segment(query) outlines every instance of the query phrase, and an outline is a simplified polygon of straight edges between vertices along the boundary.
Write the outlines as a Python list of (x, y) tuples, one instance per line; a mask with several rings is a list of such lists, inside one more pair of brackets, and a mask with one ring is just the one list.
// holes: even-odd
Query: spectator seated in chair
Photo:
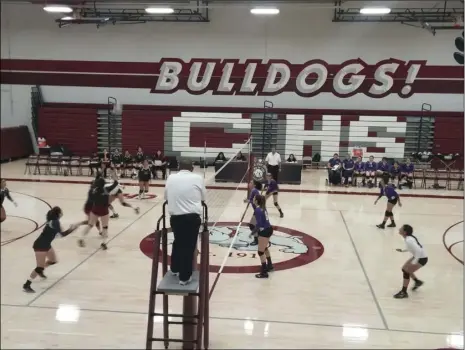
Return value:
[(166, 157), (164, 157), (162, 152), (161, 150), (157, 150), (153, 156), (152, 159), (152, 169), (153, 179), (159, 178), (157, 176), (157, 172), (159, 169), (162, 173), (162, 179), (166, 179), (166, 172), (168, 164)]
[(343, 169), (343, 173), (342, 173), (344, 180), (344, 184), (347, 188), (349, 185), (349, 183), (352, 184), (352, 178), (353, 176), (355, 163), (350, 154), (348, 154), (342, 163)]
[(214, 161), (214, 164), (221, 163), (223, 163), (227, 161), (226, 157), (225, 157), (223, 152), (219, 152), (217, 156)]
[(98, 173), (100, 166), (100, 161), (98, 153), (93, 153), (90, 160), (89, 164), (90, 174), (92, 176), (94, 176), (94, 170)]
[(390, 175), (391, 182), (394, 183), (395, 180), (397, 180), (397, 186), (399, 186), (401, 175), (401, 170), (402, 170), (399, 164), (399, 162), (395, 161), (393, 165), (391, 166), (389, 171)]
[(401, 188), (406, 185), (410, 190), (413, 186), (414, 178), (413, 179), (414, 169), (414, 165), (411, 161), (410, 158), (406, 158), (406, 162), (401, 166), (401, 180), (402, 180), (406, 181), (401, 184), (399, 184), (399, 188)]
[(107, 169), (110, 165), (111, 160), (111, 156), (108, 152), (107, 149), (104, 149), (102, 153), (99, 154), (99, 158), (101, 165), (100, 167), (103, 172), (104, 179), (105, 178), (107, 178)]
[(131, 154), (130, 154), (128, 150), (127, 149), (123, 157), (123, 170), (122, 177), (126, 177), (127, 176), (127, 172), (129, 169), (130, 173), (133, 169), (133, 158)]
[(367, 183), (368, 188), (372, 188), (374, 186), (376, 173), (377, 169), (377, 165), (374, 161), (374, 157), (370, 156), (368, 161), (365, 164), (364, 171), (365, 169), (365, 177), (367, 181), (366, 183)]
[(365, 165), (362, 161), (362, 157), (358, 157), (354, 164), (353, 184), (354, 186), (358, 186), (358, 181), (357, 179), (361, 177), (362, 179), (362, 185), (365, 186), (365, 168), (364, 170)]
[[(381, 162), (378, 163), (376, 171), (376, 176), (379, 178), (389, 177), (390, 176), (389, 173), (390, 166), (387, 161), (387, 157), (383, 157), (381, 161)], [(381, 186), (381, 181), (379, 184), (380, 188)]]
[(119, 150), (120, 149), (115, 149), (111, 156), (111, 161), (116, 171), (116, 175), (119, 177), (121, 177), (121, 166), (122, 168), (124, 158), (122, 154)]
[(328, 162), (327, 166), (328, 176), (328, 183), (331, 185), (340, 185), (342, 180), (341, 171), (341, 159), (340, 161), (339, 156), (336, 152)]
[(234, 158), (235, 161), (245, 161), (247, 160), (245, 156), (243, 155), (241, 151), (239, 151)]
[(146, 158), (144, 154), (143, 150), (141, 146), (139, 146), (138, 145), (136, 154), (134, 158), (132, 178), (137, 178), (139, 170), (142, 168), (143, 163)]
[(295, 158), (294, 154), (290, 154), (286, 161), (288, 163), (297, 163), (297, 159)]

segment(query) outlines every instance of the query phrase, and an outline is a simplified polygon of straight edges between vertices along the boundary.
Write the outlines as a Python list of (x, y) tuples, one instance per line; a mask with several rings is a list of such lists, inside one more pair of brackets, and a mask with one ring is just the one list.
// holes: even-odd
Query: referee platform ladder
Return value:
[[(166, 350), (171, 342), (183, 344), (183, 349), (202, 349), (202, 339), (203, 341), (203, 349), (208, 349), (209, 339), (209, 244), (208, 219), (208, 206), (203, 202), (203, 218), (202, 231), (200, 235), (200, 252), (195, 251), (194, 258), (194, 271), (191, 282), (185, 286), (181, 286), (177, 277), (168, 272), (168, 243), (166, 221), (166, 211), (167, 201), (164, 202), (162, 216), (158, 219), (153, 244), (154, 244), (152, 265), (146, 345), (147, 350), (152, 349), (153, 342), (163, 342)], [(183, 309), (182, 314), (169, 313), (169, 296), (183, 296)], [(154, 317), (163, 317), (163, 338), (154, 337)], [(182, 325), (182, 339), (170, 338), (169, 325)], [(162, 313), (155, 311), (157, 294), (162, 296)], [(158, 275), (160, 254), (163, 278), (158, 285)], [(197, 256), (200, 253), (200, 267), (197, 263)], [(171, 321), (176, 319), (181, 321)]]

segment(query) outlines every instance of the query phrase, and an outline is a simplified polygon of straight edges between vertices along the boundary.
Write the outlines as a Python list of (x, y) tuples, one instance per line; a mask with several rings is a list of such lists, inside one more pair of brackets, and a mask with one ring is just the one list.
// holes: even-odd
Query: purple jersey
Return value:
[(261, 231), (270, 227), (271, 227), (266, 209), (263, 209), (254, 205), (253, 204), (254, 209), (254, 213), (256, 220), (256, 227)]
[(389, 174), (395, 175), (399, 175), (401, 172), (401, 167), (397, 166), (399, 167), (391, 166), (389, 172), (391, 173)]
[(354, 165), (354, 169), (357, 171), (364, 171), (365, 169), (365, 164), (362, 162), (356, 162)]
[(389, 171), (389, 167), (390, 167), (388, 163), (380, 162), (378, 164), (377, 170), (385, 172), (388, 172)]
[(343, 162), (344, 169), (349, 170), (355, 169), (354, 168), (355, 162), (351, 159), (344, 159)]
[(408, 164), (404, 164), (402, 168), (402, 171), (406, 173), (413, 173), (414, 171), (414, 164), (412, 163)]
[(278, 192), (278, 186), (277, 182), (273, 179), (272, 179), (268, 182), (267, 187), (267, 194), (271, 193), (275, 193)]
[(392, 185), (388, 185), (386, 186), (381, 188), (380, 191), (379, 198), (383, 197), (381, 196), (385, 196), (389, 199), (387, 200), (392, 200), (398, 198), (399, 196), (398, 194)]
[(249, 200), (250, 204), (253, 204), (254, 200), (254, 199), (259, 193), (258, 189), (257, 188), (253, 188), (251, 192), (250, 193)]
[(375, 171), (377, 168), (376, 163), (373, 161), (367, 161), (365, 164), (365, 171)]
[(341, 160), (339, 158), (335, 159), (336, 158), (331, 158), (329, 161), (330, 166), (333, 167), (336, 165), (340, 164), (341, 162)]

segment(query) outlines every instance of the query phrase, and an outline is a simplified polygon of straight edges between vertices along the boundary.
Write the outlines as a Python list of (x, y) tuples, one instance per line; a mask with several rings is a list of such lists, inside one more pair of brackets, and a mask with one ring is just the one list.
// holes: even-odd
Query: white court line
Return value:
[(65, 335), (80, 336), (96, 336), (96, 334), (83, 333), (69, 332), (62, 332), (46, 331), (27, 329), (5, 329), (1, 332), (3, 333), (12, 332), (34, 333), (43, 334)]

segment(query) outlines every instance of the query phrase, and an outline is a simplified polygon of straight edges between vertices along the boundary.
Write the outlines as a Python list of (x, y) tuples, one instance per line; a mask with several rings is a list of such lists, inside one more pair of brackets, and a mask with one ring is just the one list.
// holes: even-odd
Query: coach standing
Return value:
[(174, 236), (174, 240), (172, 245), (171, 264), (171, 272), (178, 276), (181, 285), (186, 285), (192, 280), (194, 253), (196, 249), (200, 226), (201, 226), (201, 217), (203, 210), (202, 201), (205, 201), (206, 191), (203, 179), (200, 175), (193, 173), (193, 165), (191, 162), (181, 161), (179, 167), (179, 172), (168, 177), (165, 187), (165, 199), (168, 203), (168, 211), (170, 215), (170, 223)]
[(265, 161), (267, 166), (267, 170), (272, 176), (275, 181), (278, 182), (278, 174), (280, 170), (281, 162), (281, 157), (279, 153), (277, 153), (275, 147), (273, 147), (270, 153), (266, 156)]

